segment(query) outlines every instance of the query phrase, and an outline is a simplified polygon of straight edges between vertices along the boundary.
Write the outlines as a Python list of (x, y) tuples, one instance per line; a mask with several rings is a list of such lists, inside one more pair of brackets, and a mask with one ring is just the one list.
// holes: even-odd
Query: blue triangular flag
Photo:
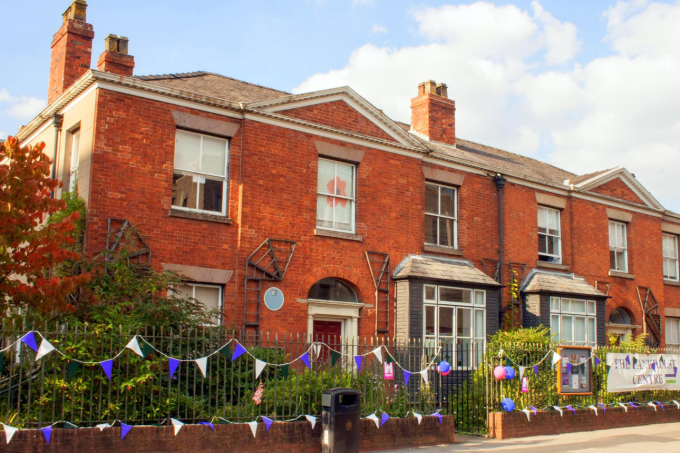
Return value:
[(655, 402), (661, 407), (662, 411), (663, 409), (664, 408), (662, 403), (658, 401)]
[(597, 356), (594, 357), (595, 367), (597, 367), (600, 363), (601, 361), (600, 360)]
[(598, 406), (604, 411), (602, 412), (606, 412), (606, 407), (603, 405), (605, 404), (599, 403), (598, 402)]
[(437, 412), (432, 415), (436, 417), (437, 417), (441, 426), (443, 423), (443, 419), (442, 415), (438, 412)]
[(262, 416), (262, 419), (265, 424), (266, 428), (266, 431), (268, 431), (270, 427), (273, 423), (273, 420), (269, 419), (268, 417)]
[(538, 376), (539, 374), (539, 367), (538, 365), (534, 365), (534, 367), (533, 367), (535, 375)]
[(565, 368), (567, 368), (566, 372), (569, 376), (571, 373), (572, 365), (571, 363), (567, 363), (567, 367)]
[(112, 367), (113, 361), (114, 360), (110, 359), (105, 361), (99, 362), (99, 363), (105, 373), (106, 374), (109, 381), (111, 380)]
[(382, 427), (389, 419), (390, 418), (388, 414), (383, 412), (381, 416), (381, 420), (380, 427)]
[(533, 411), (534, 415), (537, 415), (537, 409), (533, 406), (530, 405), (529, 408)]
[(169, 358), (169, 375), (171, 379), (174, 375), (180, 363), (180, 361), (176, 359), (172, 358)]
[(362, 363), (363, 356), (359, 355), (354, 357), (357, 367), (357, 371), (360, 372)]
[(52, 426), (48, 426), (46, 427), (41, 429), (48, 445), (50, 442), (52, 431)]
[(205, 425), (210, 427), (213, 432), (215, 429), (214, 424), (213, 424), (209, 422), (200, 422), (200, 424)]
[(128, 425), (121, 422), (121, 440), (123, 440), (132, 428), (132, 425)]
[(567, 409), (572, 410), (574, 416), (575, 414), (575, 410), (571, 405), (567, 405), (566, 408)]
[(232, 355), (231, 360), (232, 362), (239, 357), (247, 352), (246, 349), (240, 344), (238, 342)]
[(409, 371), (405, 370), (403, 370), (404, 376), (405, 386), (407, 386), (410, 378), (411, 373)]
[(307, 367), (307, 368), (311, 369), (310, 359), (309, 354), (310, 353), (306, 352), (299, 357), (299, 358)]
[(28, 346), (32, 349), (37, 353), (38, 349), (33, 331), (31, 331), (27, 333), (19, 340)]
[(657, 364), (653, 363), (651, 365), (652, 370), (656, 371), (656, 365)]
[(631, 362), (630, 361), (630, 357), (628, 356), (627, 355), (625, 361), (626, 361), (629, 366)]

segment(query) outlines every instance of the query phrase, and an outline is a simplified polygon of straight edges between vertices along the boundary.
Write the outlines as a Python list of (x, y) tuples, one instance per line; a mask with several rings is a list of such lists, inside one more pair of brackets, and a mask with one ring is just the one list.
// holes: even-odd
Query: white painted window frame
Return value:
[[(680, 318), (666, 317), (665, 320), (665, 344), (666, 348), (671, 348), (680, 349)], [(675, 333), (675, 342), (672, 337), (674, 331)]]
[[(218, 306), (219, 314), (219, 318), (217, 323), (215, 325), (214, 323), (206, 324), (207, 326), (220, 325), (222, 324), (223, 318), (223, 286), (221, 285), (204, 283), (185, 281), (180, 284), (192, 287), (192, 294), (182, 294), (182, 296), (190, 297), (195, 299), (195, 288), (198, 287), (217, 288), (219, 291), (219, 308)], [(173, 288), (173, 294), (179, 294), (177, 290)]]
[(77, 186), (77, 182), (80, 158), (79, 154), (80, 128), (71, 133), (71, 153), (70, 160), (69, 183), (69, 191), (74, 191)]
[[(552, 261), (555, 263), (560, 264), (562, 263), (561, 234), (561, 212), (560, 210), (544, 206), (538, 206), (538, 216), (545, 215), (546, 232), (544, 233), (538, 232), (539, 236), (543, 235), (557, 238), (558, 253), (557, 255), (546, 253), (542, 253), (539, 251), (538, 255), (547, 257), (556, 258), (556, 261)], [(549, 233), (549, 221), (548, 223), (549, 213), (552, 211), (557, 213), (557, 219), (558, 235), (554, 235)], [(546, 244), (546, 250), (547, 248), (547, 242)]]
[[(357, 188), (357, 165), (352, 163), (323, 158), (321, 157), (317, 160), (322, 161), (330, 162), (334, 164), (334, 182), (337, 178), (337, 168), (338, 164), (348, 166), (352, 168), (352, 183), (351, 181), (353, 197), (346, 197), (334, 194), (319, 192), (317, 183), (317, 196), (316, 205), (318, 211), (319, 196), (333, 197), (346, 200), (350, 203), (351, 209), (351, 215), (350, 219), (351, 225), (351, 229), (349, 230), (332, 227), (320, 226), (318, 224), (319, 219), (316, 217), (316, 228), (328, 231), (355, 234), (356, 232), (356, 210)], [(335, 226), (335, 206), (333, 206), (333, 217), (332, 222)], [(317, 172), (317, 181), (318, 179), (318, 170)]]
[[(425, 216), (433, 216), (437, 218), (437, 236), (436, 234), (437, 242), (435, 243), (431, 243), (425, 242), (426, 245), (430, 245), (444, 247), (449, 247), (453, 249), (458, 249), (458, 227), (457, 223), (458, 213), (458, 190), (456, 187), (438, 184), (431, 182), (425, 182), (425, 187), (430, 186), (437, 187), (438, 193), (438, 204), (437, 208), (438, 212), (436, 214), (430, 213), (425, 209)], [(450, 246), (439, 244), (440, 236), (440, 225), (439, 218), (453, 220), (453, 247)], [(447, 216), (441, 214), (441, 192), (442, 188), (454, 190), (454, 217)]]
[[(556, 332), (558, 337), (554, 341), (562, 342), (562, 317), (569, 317), (572, 319), (571, 334), (572, 341), (564, 344), (579, 346), (588, 346), (593, 347), (597, 346), (597, 302), (590, 300), (575, 298), (562, 298), (554, 296), (550, 298), (550, 327), (551, 333)], [(585, 332), (586, 338), (585, 342), (577, 342), (575, 338), (575, 318), (585, 318)], [(585, 311), (563, 310), (562, 305), (563, 300), (584, 302)], [(594, 338), (590, 338), (588, 326), (589, 320), (593, 320), (594, 324)], [(553, 304), (554, 300), (558, 304), (556, 310)], [(556, 329), (553, 320), (557, 318), (557, 324)], [(593, 309), (591, 313), (589, 307), (592, 304)]]
[[(610, 252), (613, 251), (616, 253), (623, 253), (624, 255), (625, 269), (611, 269), (612, 271), (621, 272), (627, 273), (629, 268), (628, 258), (627, 239), (628, 236), (627, 231), (627, 224), (623, 222), (619, 222), (611, 220), (609, 220), (609, 248)], [(618, 230), (617, 226), (622, 226), (623, 228), (624, 236), (623, 247), (615, 245), (617, 241), (618, 237)], [(613, 239), (611, 236), (612, 226), (614, 227), (613, 230), (615, 234)]]
[[(663, 277), (665, 280), (674, 281), (679, 281), (680, 277), (678, 266), (678, 239), (676, 235), (664, 233), (662, 235), (662, 252), (664, 263), (668, 263), (669, 269), (672, 265), (675, 270), (675, 278), (670, 277), (664, 274)], [(673, 244), (675, 252), (674, 256), (669, 254), (664, 251), (663, 242), (669, 242)]]

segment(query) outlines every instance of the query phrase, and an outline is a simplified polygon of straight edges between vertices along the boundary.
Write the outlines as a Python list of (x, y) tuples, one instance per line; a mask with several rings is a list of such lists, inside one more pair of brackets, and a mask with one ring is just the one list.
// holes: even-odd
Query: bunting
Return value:
[(262, 419), (265, 424), (266, 430), (267, 432), (273, 423), (273, 420), (268, 418), (269, 417), (262, 416)]
[(388, 414), (384, 412), (383, 412), (381, 416), (380, 428), (381, 427), (390, 419), (388, 418), (390, 418)]
[(99, 362), (99, 364), (105, 373), (109, 381), (111, 380), (113, 361), (114, 360), (110, 359), (105, 361)]
[(128, 425), (124, 423), (121, 422), (121, 440), (123, 440), (125, 438), (132, 428), (132, 425)]
[(27, 345), (37, 353), (38, 349), (33, 331), (30, 331), (20, 338), (20, 341)]
[(418, 423), (418, 425), (420, 425), (422, 420), (422, 415), (417, 413), (413, 412), (413, 414), (416, 418)]
[(383, 363), (382, 352), (382, 345), (381, 347), (375, 348), (372, 352), (381, 364)]
[(141, 357), (145, 357), (139, 345), (137, 338), (137, 336), (135, 336), (127, 343), (126, 348), (131, 350), (136, 354)]
[(255, 379), (259, 378), (260, 375), (266, 366), (267, 364), (266, 362), (256, 359), (255, 366)]
[(245, 348), (241, 345), (238, 342), (231, 357), (232, 362), (247, 352)]
[(378, 429), (380, 428), (380, 421), (376, 415), (374, 414), (372, 414), (368, 416), (365, 418), (373, 421)]
[(519, 379), (521, 380), (524, 374), (526, 367), (522, 366), (519, 366)]
[(202, 357), (204, 358), (195, 359), (194, 361), (198, 367), (202, 374), (205, 379), (207, 376), (206, 372), (207, 368), (207, 363), (208, 357)]
[(174, 429), (174, 435), (177, 436), (177, 435), (184, 424), (178, 420), (173, 418), (170, 419), (170, 420)]
[(6, 443), (9, 444), (12, 438), (18, 429), (10, 426), (3, 423), (0, 423), (2, 426), (4, 430), (6, 439)]
[(176, 371), (180, 364), (179, 360), (173, 358), (169, 358), (169, 377), (172, 379)]
[(254, 438), (256, 438), (257, 430), (257, 421), (247, 422), (252, 432)]
[(41, 429), (41, 430), (46, 440), (47, 444), (49, 444), (51, 439), (52, 431), (52, 426), (48, 426)]
[(420, 373), (424, 382), (426, 383), (430, 382), (428, 380), (428, 370), (426, 369), (421, 371), (420, 372)]
[(311, 424), (312, 430), (316, 427), (315, 426), (317, 419), (316, 417), (309, 415), (305, 415), (306, 420)]
[(559, 412), (561, 417), (563, 416), (563, 412), (561, 408), (558, 406), (553, 406), (553, 408)]
[(363, 356), (359, 355), (358, 356), (354, 356), (354, 358), (357, 368), (357, 372), (361, 372), (361, 368)]
[(308, 369), (311, 369), (309, 354), (310, 353), (306, 352), (300, 356), (299, 359), (305, 364)]
[(209, 422), (200, 422), (201, 425), (204, 425), (210, 427), (210, 428), (214, 433), (215, 429), (214, 424)]
[(553, 352), (552, 363), (553, 366), (557, 364), (561, 360), (561, 356), (555, 352)]
[(407, 386), (410, 378), (411, 373), (409, 371), (405, 370), (403, 370), (405, 384), (403, 385)]
[(39, 349), (35, 358), (36, 361), (40, 360), (43, 357), (51, 352), (55, 349), (53, 345), (47, 340), (43, 339), (40, 345)]

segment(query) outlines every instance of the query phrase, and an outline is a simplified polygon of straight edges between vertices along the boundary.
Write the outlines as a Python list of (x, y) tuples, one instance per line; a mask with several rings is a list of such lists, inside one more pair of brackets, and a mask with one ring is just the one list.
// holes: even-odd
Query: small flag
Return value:
[(404, 376), (405, 386), (408, 386), (408, 384), (410, 377), (411, 373), (409, 371), (405, 370), (403, 370)]
[(536, 417), (537, 414), (537, 409), (535, 407), (530, 405), (529, 407), (533, 412)]
[(46, 440), (47, 444), (51, 443), (50, 442), (52, 431), (52, 426), (48, 426), (41, 429), (41, 430)]
[(184, 424), (178, 420), (177, 420), (173, 418), (170, 419), (174, 429), (174, 433), (175, 437), (177, 435)]
[(0, 423), (3, 427), (5, 434), (6, 439), (6, 443), (9, 444), (14, 434), (15, 434), (18, 429), (5, 424), (4, 423)]
[(388, 414), (383, 412), (381, 416), (381, 420), (380, 427), (382, 427), (389, 419), (390, 418)]
[(376, 415), (374, 414), (372, 414), (366, 417), (366, 418), (371, 420), (374, 421), (375, 424), (378, 429), (379, 429), (380, 425), (380, 421)]
[(386, 356), (385, 361), (388, 363), (393, 363), (395, 361), (391, 354), (388, 352), (386, 352)]
[(313, 346), (314, 356), (317, 360), (321, 352), (322, 344), (318, 343), (314, 343)]
[(443, 419), (442, 415), (438, 412), (433, 413), (435, 414), (431, 414), (436, 417), (437, 417), (441, 426), (443, 423)]
[(656, 363), (652, 363), (651, 366), (652, 370), (656, 371)]
[(632, 402), (631, 403), (630, 401), (629, 406), (633, 407), (637, 410), (638, 410), (638, 406)]
[(36, 361), (41, 359), (44, 356), (51, 352), (55, 349), (53, 345), (47, 340), (43, 338), (35, 359)]
[(20, 341), (27, 345), (28, 346), (36, 352), (38, 352), (38, 349), (33, 331), (30, 331), (20, 338)]
[(571, 374), (572, 365), (571, 363), (567, 363), (566, 370), (566, 374), (569, 375)]
[(619, 403), (621, 402), (617, 403), (622, 407), (623, 407), (626, 413), (627, 413), (627, 411), (628, 407), (623, 403)]
[(355, 356), (354, 355), (355, 362), (357, 366), (357, 372), (360, 372), (363, 358), (363, 356), (359, 355)]
[(317, 418), (313, 416), (309, 415), (305, 415), (306, 420), (311, 423), (312, 431), (315, 427), (315, 426)]
[(247, 352), (246, 350), (241, 344), (237, 343), (233, 354), (231, 358), (232, 362)]
[(204, 378), (206, 378), (207, 361), (208, 357), (205, 357), (194, 360), (196, 364), (200, 370)]
[(573, 415), (575, 415), (575, 410), (571, 405), (567, 405), (566, 407), (565, 405), (565, 408), (573, 411)]
[(68, 369), (68, 378), (71, 379), (75, 376), (75, 374), (82, 364), (79, 362), (72, 360), (69, 362)]
[(664, 408), (662, 403), (658, 401), (655, 402), (661, 407), (662, 411)]
[(603, 413), (606, 413), (606, 408), (604, 404), (600, 403), (598, 403), (598, 405), (603, 411)]
[(307, 368), (311, 369), (311, 366), (309, 354), (310, 353), (306, 352), (300, 356), (299, 359), (305, 364)]
[(521, 380), (524, 374), (526, 367), (523, 366), (519, 366), (519, 376), (520, 380)]
[(555, 352), (553, 352), (552, 363), (553, 366), (557, 364), (561, 359), (560, 355)]
[(653, 407), (656, 412), (656, 409), (657, 411), (656, 406), (653, 402), (649, 402), (646, 404)]
[(252, 432), (254, 438), (256, 438), (257, 429), (257, 425), (258, 425), (256, 421), (252, 421), (254, 422), (249, 422), (247, 423), (249, 426)]
[(256, 359), (255, 368), (255, 379), (257, 379), (260, 375), (266, 366), (267, 364), (266, 362)]
[(534, 367), (533, 367), (535, 375), (538, 376), (539, 374), (539, 365), (534, 365)]
[(128, 343), (125, 348), (132, 350), (133, 352), (141, 357), (145, 357), (141, 349), (137, 340), (137, 336), (134, 336)]
[(530, 411), (526, 408), (522, 410), (526, 415), (528, 421), (530, 422)]
[(414, 416), (417, 418), (418, 424), (419, 426), (421, 423), (422, 419), (422, 415), (417, 413), (413, 412)]
[(625, 360), (628, 365), (630, 365), (631, 364), (630, 359), (629, 355), (628, 357), (627, 355)]
[(256, 405), (259, 405), (261, 402), (261, 398), (263, 394), (263, 385), (261, 380), (252, 398)]
[(214, 424), (209, 422), (200, 422), (200, 424), (207, 426), (209, 426), (213, 432), (215, 429)]
[(124, 423), (121, 422), (121, 440), (123, 440), (132, 428), (132, 425), (128, 425)]
[(597, 367), (601, 362), (601, 360), (596, 356), (594, 356), (594, 366)]
[(553, 408), (559, 412), (561, 417), (563, 416), (563, 412), (561, 408), (558, 406), (553, 406)]
[(262, 419), (265, 424), (266, 428), (266, 431), (268, 431), (270, 427), (273, 423), (273, 420), (268, 418), (269, 417), (262, 416)]
[(677, 400), (672, 400), (672, 402), (676, 405), (679, 410), (680, 410), (680, 402), (676, 401)]
[(598, 414), (597, 408), (593, 405), (590, 405), (589, 407), (588, 405), (588, 408), (594, 410), (596, 417)]
[(220, 348), (219, 351), (221, 354), (231, 361), (232, 359), (232, 355), (229, 346), (228, 342), (227, 344)]
[(508, 358), (506, 356), (505, 361), (505, 366), (512, 367), (513, 364), (512, 361)]
[(430, 382), (428, 380), (428, 371), (426, 368), (424, 371), (423, 369), (420, 373), (424, 382), (426, 383)]
[(99, 363), (101, 367), (107, 376), (107, 377), (110, 382), (111, 378), (113, 360), (111, 359), (110, 359), (105, 361), (99, 362)]
[(383, 360), (382, 355), (382, 346), (379, 347), (374, 349), (372, 352), (382, 365)]
[(102, 423), (104, 424), (99, 424), (94, 427), (97, 428), (102, 432), (104, 428), (107, 428), (112, 426), (108, 423)]
[(279, 367), (281, 370), (282, 375), (284, 378), (284, 379), (288, 377), (289, 375), (289, 366), (287, 363), (286, 365), (282, 365)]
[(335, 351), (331, 351), (331, 364), (334, 366), (337, 362), (341, 355), (340, 353)]
[(66, 429), (78, 429), (78, 425), (77, 427), (75, 424), (65, 421), (63, 423), (63, 428)]
[(180, 360), (175, 359), (173, 358), (169, 358), (169, 377), (172, 379), (177, 369), (180, 364)]
[(155, 351), (154, 347), (144, 340), (141, 341), (141, 344), (138, 339), (138, 343), (140, 346), (142, 354), (142, 357), (145, 358), (147, 357)]

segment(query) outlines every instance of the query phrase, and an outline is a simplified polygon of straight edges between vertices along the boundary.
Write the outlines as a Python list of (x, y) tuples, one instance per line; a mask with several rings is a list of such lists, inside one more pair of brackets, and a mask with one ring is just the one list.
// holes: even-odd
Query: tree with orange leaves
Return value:
[(56, 223), (46, 223), (47, 217), (64, 208), (64, 201), (51, 197), (54, 190), (62, 185), (60, 181), (51, 179), (51, 159), (43, 153), (44, 143), (33, 146), (20, 147), (17, 138), (9, 137), (0, 147), (0, 314), (6, 315), (9, 309), (23, 308), (37, 310), (46, 314), (70, 309), (66, 296), (91, 277), (87, 274), (72, 276), (57, 276), (53, 271), (54, 267), (67, 260), (79, 260), (80, 254), (66, 247), (75, 241), (69, 233), (75, 229), (74, 221), (80, 217), (76, 212)]

